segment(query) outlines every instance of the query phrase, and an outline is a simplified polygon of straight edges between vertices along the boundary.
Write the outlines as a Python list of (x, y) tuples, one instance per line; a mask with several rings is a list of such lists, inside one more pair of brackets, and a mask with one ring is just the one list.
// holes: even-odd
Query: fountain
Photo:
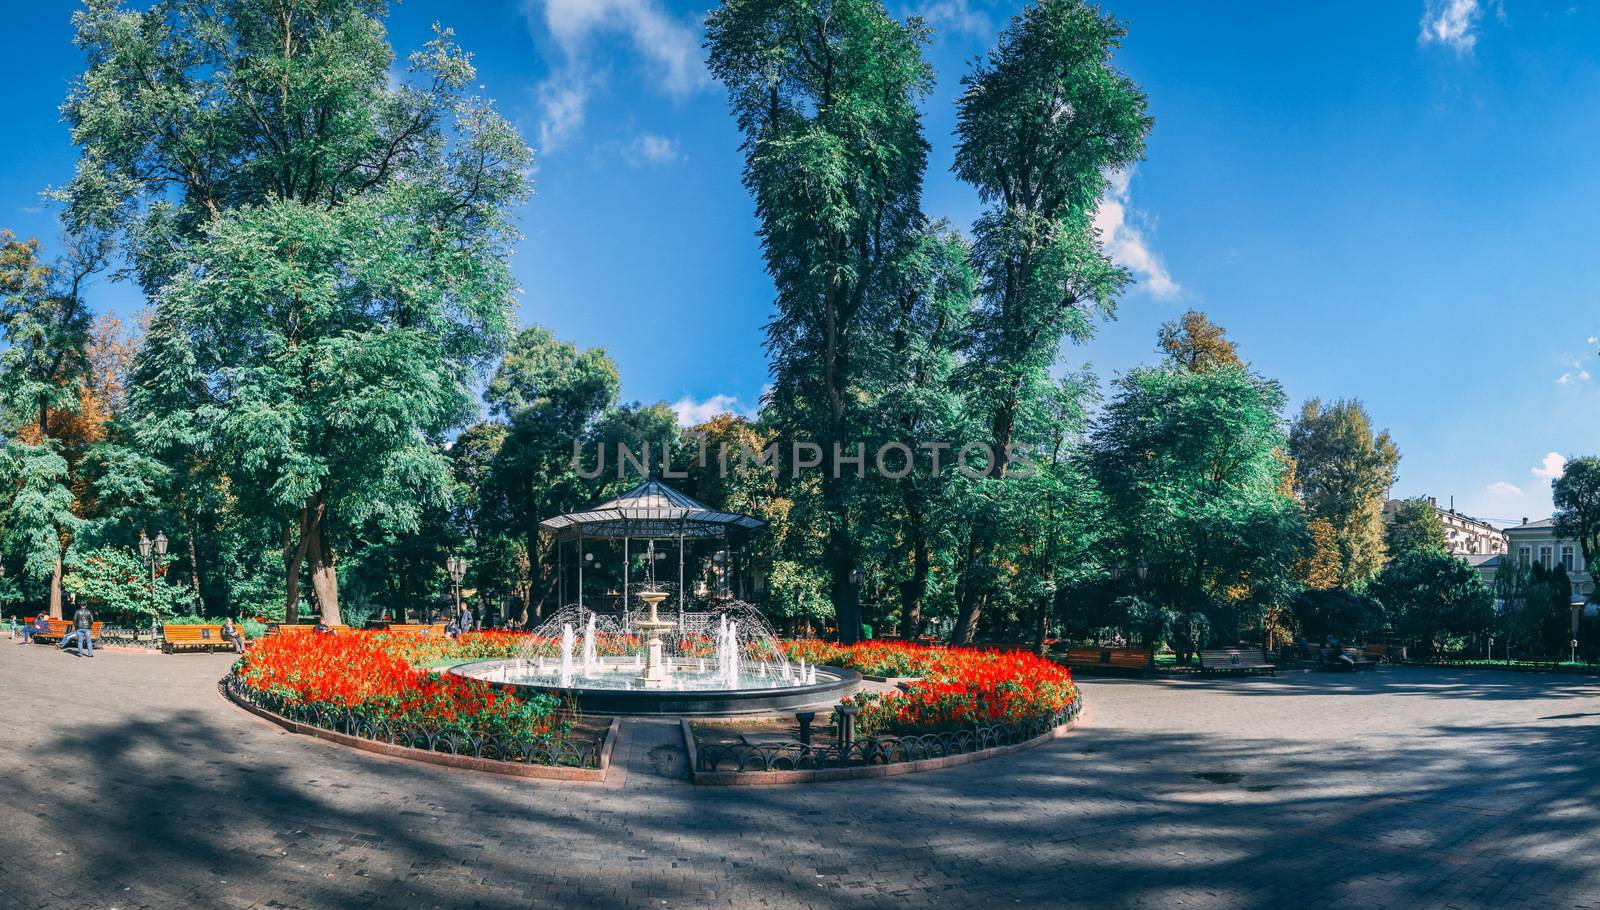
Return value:
[(682, 615), (661, 617), (660, 604), (669, 596), (652, 585), (635, 596), (648, 610), (644, 618), (607, 616), (574, 604), (562, 609), (535, 630), (516, 659), (473, 661), (450, 671), (514, 690), (532, 690), (577, 697), (582, 710), (598, 713), (651, 714), (732, 714), (780, 711), (824, 705), (854, 691), (861, 677), (853, 671), (792, 661), (763, 617), (751, 605), (731, 600), (718, 603), (705, 618), (690, 622)]
[(662, 632), (675, 626), (674, 622), (663, 622), (658, 615), (659, 604), (667, 597), (666, 593), (651, 589), (638, 595), (650, 608), (650, 619), (633, 624), (647, 637), (642, 671), (637, 678), (646, 688), (657, 689), (664, 687), (667, 683), (668, 667), (663, 654)]

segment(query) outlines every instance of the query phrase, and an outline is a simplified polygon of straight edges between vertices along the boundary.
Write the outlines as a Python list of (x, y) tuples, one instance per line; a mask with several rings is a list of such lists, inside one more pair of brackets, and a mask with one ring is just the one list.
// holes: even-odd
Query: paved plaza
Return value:
[(1085, 681), (1090, 714), (1081, 729), (1043, 748), (951, 770), (880, 780), (765, 788), (695, 788), (685, 781), (673, 726), (649, 722), (629, 724), (608, 784), (562, 784), (474, 774), (363, 754), (278, 730), (223, 701), (214, 686), (230, 662), (225, 655), (160, 656), (102, 651), (93, 661), (0, 640), (0, 680), (7, 708), (0, 748), (0, 908), (625, 907), (1121, 907), (1600, 908), (1600, 686), (1592, 679), (1396, 668), (1356, 676), (1287, 674), (1275, 680)]

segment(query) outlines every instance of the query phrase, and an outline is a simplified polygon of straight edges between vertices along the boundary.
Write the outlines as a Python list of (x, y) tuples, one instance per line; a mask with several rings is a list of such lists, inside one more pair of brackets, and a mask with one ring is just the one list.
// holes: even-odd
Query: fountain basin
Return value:
[(518, 693), (537, 692), (577, 699), (580, 709), (587, 713), (641, 715), (728, 715), (783, 712), (837, 701), (855, 691), (861, 681), (860, 673), (839, 667), (815, 667), (816, 683), (792, 684), (748, 666), (741, 669), (735, 688), (730, 688), (698, 659), (672, 658), (667, 687), (649, 688), (639, 684), (639, 667), (633, 658), (604, 658), (592, 673), (576, 673), (568, 685), (562, 685), (559, 670), (547, 664), (541, 673), (537, 661), (519, 658), (472, 661), (451, 667), (450, 673), (486, 682), (499, 689)]

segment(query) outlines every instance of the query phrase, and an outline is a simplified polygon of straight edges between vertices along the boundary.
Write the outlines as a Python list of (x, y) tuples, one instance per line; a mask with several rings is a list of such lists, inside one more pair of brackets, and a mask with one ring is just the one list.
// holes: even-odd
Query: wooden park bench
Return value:
[(1259, 673), (1263, 672), (1275, 675), (1276, 666), (1269, 662), (1263, 649), (1222, 648), (1199, 650), (1201, 673)]
[[(50, 629), (49, 633), (37, 632), (32, 634), (31, 641), (46, 643), (59, 643), (64, 637), (75, 629), (75, 625), (71, 620), (50, 618), (49, 620)], [(98, 641), (103, 623), (99, 622), (92, 622), (90, 628), (91, 639)]]
[(392, 623), (387, 626), (387, 632), (394, 634), (412, 634), (424, 636), (441, 636), (445, 634), (446, 624), (442, 623), (432, 624), (412, 624)]
[[(231, 650), (235, 647), (231, 641), (222, 636), (222, 625), (198, 624), (165, 624), (163, 628), (163, 637), (162, 650), (168, 654), (184, 651)], [(243, 638), (242, 630), (238, 633)]]
[[(315, 629), (315, 623), (290, 624), (286, 623), (268, 623), (266, 635), (281, 634), (312, 634)], [(345, 624), (338, 624), (330, 627), (334, 634), (347, 634), (351, 631), (351, 627)]]
[(1378, 646), (1369, 646), (1365, 649), (1351, 648), (1334, 649), (1325, 647), (1318, 650), (1318, 669), (1340, 669), (1345, 667), (1338, 661), (1337, 654), (1341, 653), (1350, 658), (1351, 664), (1348, 669), (1359, 670), (1375, 670), (1381, 661), (1381, 653), (1374, 653), (1371, 649)]
[(1115, 670), (1134, 671), (1145, 677), (1154, 672), (1154, 651), (1146, 649), (1122, 648), (1096, 648), (1070, 648), (1060, 661), (1072, 669), (1100, 671)]

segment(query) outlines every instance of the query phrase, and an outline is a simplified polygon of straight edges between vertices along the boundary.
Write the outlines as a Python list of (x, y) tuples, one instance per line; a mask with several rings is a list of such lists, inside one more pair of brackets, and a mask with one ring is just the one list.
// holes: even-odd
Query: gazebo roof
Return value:
[(692, 538), (720, 537), (753, 531), (764, 526), (765, 522), (749, 516), (717, 511), (657, 480), (648, 481), (617, 497), (593, 506), (586, 510), (553, 517), (540, 522), (540, 530), (557, 535), (558, 541), (578, 538), (674, 538), (680, 536)]

